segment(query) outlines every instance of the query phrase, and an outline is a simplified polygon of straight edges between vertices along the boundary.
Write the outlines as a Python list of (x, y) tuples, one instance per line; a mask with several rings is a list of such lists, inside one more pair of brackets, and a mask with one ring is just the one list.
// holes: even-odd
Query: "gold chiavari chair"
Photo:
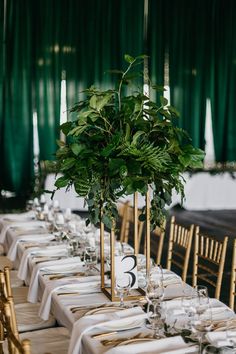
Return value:
[(230, 288), (230, 292), (229, 305), (232, 310), (235, 310), (235, 305), (236, 287), (236, 238), (234, 241), (233, 250), (232, 263)]
[[(23, 332), (41, 329), (45, 328), (54, 327), (56, 323), (55, 319), (51, 314), (47, 321), (43, 321), (38, 315), (40, 304), (38, 303), (34, 304), (28, 302), (14, 305), (15, 307), (16, 318), (19, 332)], [(13, 296), (10, 279), (10, 271), (8, 267), (5, 267), (4, 270), (0, 276), (0, 281), (2, 284), (3, 289), (5, 289), (5, 294), (6, 298), (13, 298)]]
[[(8, 352), (11, 354), (17, 354), (21, 353), (26, 354), (30, 354), (29, 341), (31, 345), (31, 349), (32, 353), (43, 354), (48, 353), (67, 354), (69, 345), (70, 337), (70, 333), (66, 328), (62, 327), (56, 327), (21, 333), (19, 334), (16, 314), (13, 299), (11, 296), (7, 296), (6, 291), (6, 285), (3, 280), (4, 276), (4, 272), (0, 271), (0, 312), (2, 317), (1, 322), (4, 328), (4, 334), (6, 339), (8, 343)], [(29, 351), (20, 351), (20, 345), (25, 349)], [(17, 339), (21, 344), (15, 348)], [(13, 337), (13, 335), (16, 339), (16, 341)], [(7, 321), (8, 325), (6, 326)], [(3, 343), (6, 345), (6, 342)], [(13, 333), (12, 337), (11, 333)], [(4, 351), (5, 354), (5, 348)]]
[[(165, 235), (166, 229), (166, 221), (165, 219), (161, 225), (162, 226), (156, 226), (156, 227), (151, 233), (151, 244), (152, 254), (156, 254), (155, 260), (156, 264), (161, 264), (161, 260), (164, 242)], [(143, 253), (146, 254), (146, 240), (144, 240)]]
[[(120, 242), (124, 242), (128, 243), (130, 234), (134, 231), (133, 226), (134, 228), (134, 207), (129, 204), (129, 202), (125, 202), (127, 203), (124, 203), (122, 212), (121, 217), (121, 225), (120, 238)], [(140, 246), (144, 223), (142, 221), (138, 220), (138, 251), (139, 251)], [(138, 218), (141, 213), (141, 210), (138, 210)]]
[(193, 223), (189, 228), (183, 226), (176, 223), (175, 216), (172, 216), (171, 220), (170, 229), (170, 233), (168, 246), (167, 263), (167, 269), (171, 269), (173, 265), (179, 269), (180, 269), (182, 280), (186, 281), (187, 274), (189, 262), (191, 248), (193, 236), (194, 227)]
[(11, 312), (10, 307), (11, 305), (9, 301), (5, 301), (3, 306), (4, 306), (2, 311), (1, 314), (1, 321), (5, 334), (6, 342), (7, 340), (8, 352), (10, 354), (31, 354), (31, 345), (29, 340), (27, 339), (23, 339), (22, 342), (16, 332), (13, 329), (11, 319)]
[(6, 285), (3, 279), (4, 276), (1, 270), (0, 277), (1, 279), (0, 284), (0, 336), (1, 341), (0, 354), (8, 352), (10, 354), (31, 354), (30, 345), (30, 341), (26, 339), (22, 341), (20, 340), (19, 335), (17, 329), (16, 319), (14, 313), (12, 317), (11, 313), (14, 306), (13, 302), (12, 297), (7, 298), (6, 294), (7, 290), (6, 289)]
[(195, 230), (194, 252), (193, 271), (193, 286), (196, 286), (199, 280), (211, 286), (215, 289), (214, 297), (219, 300), (220, 294), (224, 267), (228, 238), (226, 235), (223, 240), (224, 241), (219, 241), (212, 237), (200, 233), (200, 229), (198, 225)]

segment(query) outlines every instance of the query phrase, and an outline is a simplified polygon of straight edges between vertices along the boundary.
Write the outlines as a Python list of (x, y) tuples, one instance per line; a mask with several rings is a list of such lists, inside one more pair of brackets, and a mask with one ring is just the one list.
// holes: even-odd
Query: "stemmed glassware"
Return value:
[(212, 312), (208, 295), (208, 292), (207, 287), (198, 285), (195, 289), (196, 291), (196, 297), (194, 297), (194, 311), (192, 314), (191, 321), (191, 325), (193, 333), (196, 334), (199, 344), (199, 353), (202, 353), (202, 346), (203, 338), (206, 333), (207, 332), (211, 330), (213, 325), (212, 318)]
[(84, 259), (85, 263), (88, 268), (88, 273), (89, 273), (93, 270), (91, 269), (96, 269), (95, 267), (97, 264), (97, 251), (95, 247), (94, 247), (88, 246), (90, 247), (85, 247), (85, 254)]
[(54, 218), (54, 234), (56, 239), (60, 242), (62, 241), (62, 234), (64, 229), (65, 223), (65, 222), (64, 218), (63, 213), (57, 212), (59, 213), (55, 213)]
[(124, 301), (124, 297), (128, 295), (131, 288), (131, 279), (129, 275), (125, 275), (127, 276), (116, 276), (115, 283), (115, 289), (116, 293), (120, 298), (120, 307), (124, 307), (125, 306)]
[(147, 311), (148, 319), (152, 329), (153, 329), (153, 338), (157, 338), (156, 339), (165, 337), (164, 336), (163, 331), (163, 322), (161, 309), (161, 305), (158, 300), (148, 301)]
[(227, 322), (226, 335), (227, 342), (228, 342), (231, 349), (232, 349), (232, 353), (236, 353), (236, 319), (235, 312), (234, 314), (233, 312), (229, 314)]
[(162, 268), (159, 266), (155, 266), (155, 267), (151, 269), (147, 280), (146, 291), (146, 297), (148, 302), (152, 302), (154, 300), (158, 301), (159, 303), (163, 300), (164, 296), (163, 274)]

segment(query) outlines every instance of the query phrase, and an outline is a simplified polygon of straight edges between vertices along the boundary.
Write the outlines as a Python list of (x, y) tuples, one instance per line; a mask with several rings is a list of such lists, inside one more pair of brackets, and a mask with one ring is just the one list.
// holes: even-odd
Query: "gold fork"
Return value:
[(142, 333), (138, 333), (137, 335), (125, 338), (120, 338), (108, 340), (103, 340), (101, 341), (102, 345), (107, 346), (111, 346), (111, 345), (115, 347), (116, 346), (128, 340), (143, 338), (143, 339), (148, 338), (152, 338), (152, 336), (150, 335), (143, 336)]

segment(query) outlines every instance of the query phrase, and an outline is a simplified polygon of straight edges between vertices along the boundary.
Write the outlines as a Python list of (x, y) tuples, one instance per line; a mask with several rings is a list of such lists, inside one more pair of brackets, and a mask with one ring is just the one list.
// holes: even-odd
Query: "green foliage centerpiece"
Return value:
[[(168, 104), (167, 99), (162, 96), (164, 89), (150, 84), (150, 89), (159, 90), (160, 103), (156, 103), (149, 99), (143, 92), (143, 87), (136, 85), (132, 92), (129, 88), (143, 74), (136, 70), (143, 64), (145, 56), (132, 57), (126, 54), (127, 69), (123, 71), (116, 70), (110, 71), (118, 77), (117, 87), (113, 89), (101, 90), (94, 87), (85, 90), (86, 98), (73, 106), (69, 112), (77, 112), (77, 120), (69, 121), (61, 125), (61, 129), (66, 137), (66, 142), (59, 141), (59, 148), (56, 154), (56, 171), (63, 174), (55, 182), (56, 189), (74, 186), (76, 192), (80, 197), (84, 197), (88, 205), (89, 217), (88, 222), (105, 224), (107, 228), (113, 229), (114, 223), (118, 218), (117, 203), (120, 197), (139, 192), (143, 195), (147, 193), (149, 185), (152, 190), (152, 198), (150, 206), (150, 221), (152, 228), (161, 224), (165, 211), (165, 205), (171, 204), (171, 196), (173, 188), (184, 197), (184, 182), (182, 174), (186, 169), (197, 168), (201, 167), (204, 154), (202, 150), (192, 147), (187, 133), (176, 126), (175, 121), (178, 116), (176, 109)], [(145, 207), (140, 218), (145, 220)]]

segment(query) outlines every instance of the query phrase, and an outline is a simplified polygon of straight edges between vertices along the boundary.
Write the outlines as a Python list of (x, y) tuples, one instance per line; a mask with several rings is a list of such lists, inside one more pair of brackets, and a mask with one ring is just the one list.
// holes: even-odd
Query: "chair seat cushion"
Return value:
[(54, 317), (50, 315), (48, 320), (44, 320), (40, 318), (38, 314), (40, 305), (39, 303), (35, 304), (29, 303), (22, 303), (24, 304), (19, 304), (15, 305), (16, 318), (17, 320), (18, 328), (19, 332), (33, 331), (35, 330), (53, 327), (56, 325), (56, 321)]

